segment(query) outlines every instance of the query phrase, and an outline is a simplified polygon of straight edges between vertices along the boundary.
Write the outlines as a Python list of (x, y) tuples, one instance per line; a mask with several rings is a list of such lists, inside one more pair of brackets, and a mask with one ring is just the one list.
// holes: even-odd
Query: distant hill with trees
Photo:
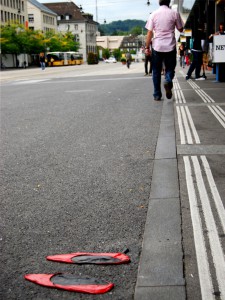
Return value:
[(101, 35), (106, 35), (110, 36), (117, 35), (127, 35), (131, 34), (134, 35), (138, 35), (142, 34), (142, 29), (144, 34), (146, 33), (146, 31), (145, 26), (146, 22), (142, 20), (138, 20), (134, 19), (135, 20), (127, 19), (127, 20), (121, 21), (114, 21), (108, 24), (103, 24), (99, 25), (99, 30), (101, 33)]

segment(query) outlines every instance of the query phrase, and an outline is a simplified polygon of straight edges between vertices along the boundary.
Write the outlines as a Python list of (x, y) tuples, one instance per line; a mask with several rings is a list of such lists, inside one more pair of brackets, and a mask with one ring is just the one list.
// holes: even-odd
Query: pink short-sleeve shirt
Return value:
[(146, 24), (145, 28), (154, 32), (154, 37), (152, 41), (152, 45), (153, 49), (159, 52), (168, 52), (173, 51), (176, 45), (175, 32), (175, 28), (180, 29), (183, 27), (183, 22), (181, 18), (179, 13), (171, 9), (167, 6), (166, 5), (162, 5), (162, 6), (150, 15), (150, 16)]

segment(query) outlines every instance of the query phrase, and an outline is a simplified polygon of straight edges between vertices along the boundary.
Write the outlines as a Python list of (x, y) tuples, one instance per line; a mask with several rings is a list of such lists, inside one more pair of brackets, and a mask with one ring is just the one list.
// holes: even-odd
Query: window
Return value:
[(74, 26), (75, 30), (78, 30), (78, 24), (75, 24)]
[(60, 21), (61, 20), (61, 16), (57, 16), (57, 20)]
[(34, 15), (32, 14), (28, 14), (28, 22), (33, 23), (34, 21)]

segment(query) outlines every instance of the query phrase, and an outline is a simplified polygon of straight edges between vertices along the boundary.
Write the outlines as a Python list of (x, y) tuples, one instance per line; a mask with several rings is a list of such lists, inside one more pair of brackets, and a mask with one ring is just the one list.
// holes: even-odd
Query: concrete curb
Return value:
[(151, 299), (158, 300), (182, 300), (186, 299), (184, 274), (183, 269), (183, 257), (181, 227), (181, 218), (177, 162), (175, 133), (174, 108), (173, 102), (164, 100), (159, 135), (156, 150), (153, 173), (149, 204), (144, 234), (142, 250), (134, 298), (136, 300), (147, 300)]

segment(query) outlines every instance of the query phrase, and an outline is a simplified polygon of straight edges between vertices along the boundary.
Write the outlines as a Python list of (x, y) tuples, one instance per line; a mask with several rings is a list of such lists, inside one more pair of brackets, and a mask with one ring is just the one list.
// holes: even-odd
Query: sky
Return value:
[[(69, 2), (74, 2), (78, 7), (82, 6), (84, 12), (89, 13), (93, 15), (95, 21), (97, 21), (101, 24), (103, 24), (106, 19), (106, 23), (110, 23), (114, 21), (130, 19), (136, 19), (140, 20), (147, 21), (150, 13), (159, 8), (158, 0), (150, 0), (150, 6), (147, 5), (147, 0), (75, 0)], [(68, 2), (68, 0), (37, 0), (41, 3), (64, 2)], [(97, 8), (97, 20), (96, 19), (96, 6)]]

